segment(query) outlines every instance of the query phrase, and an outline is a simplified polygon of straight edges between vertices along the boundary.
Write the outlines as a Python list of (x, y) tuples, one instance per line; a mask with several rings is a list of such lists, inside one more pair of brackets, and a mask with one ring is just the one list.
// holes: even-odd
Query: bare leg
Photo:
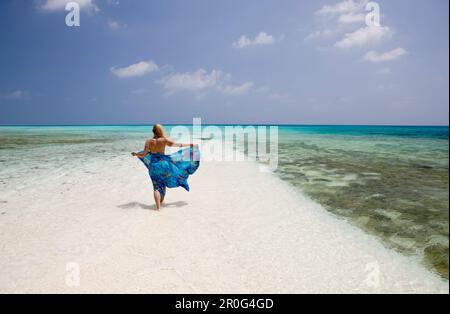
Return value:
[(161, 206), (161, 196), (159, 192), (159, 191), (155, 190), (157, 191), (154, 191), (154, 198), (157, 210), (159, 211)]

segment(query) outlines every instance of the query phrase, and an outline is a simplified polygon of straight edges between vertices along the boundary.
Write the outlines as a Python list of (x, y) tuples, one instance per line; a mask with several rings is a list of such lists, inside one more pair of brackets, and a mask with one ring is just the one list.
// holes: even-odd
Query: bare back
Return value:
[(159, 138), (157, 139), (151, 139), (146, 142), (146, 150), (150, 151), (152, 153), (158, 153), (165, 154), (166, 140), (165, 138)]
[(165, 152), (165, 147), (168, 146), (172, 146), (173, 142), (169, 139), (162, 137), (155, 139), (151, 139), (146, 142), (146, 150), (147, 150), (152, 153), (159, 153), (164, 154)]

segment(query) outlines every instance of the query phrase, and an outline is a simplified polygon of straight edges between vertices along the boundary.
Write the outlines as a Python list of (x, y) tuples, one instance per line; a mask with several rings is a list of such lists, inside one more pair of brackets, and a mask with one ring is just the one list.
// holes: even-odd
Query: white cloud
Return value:
[(346, 0), (332, 5), (324, 5), (321, 9), (316, 12), (316, 15), (328, 15), (343, 14), (351, 12), (356, 12), (360, 11), (364, 8), (368, 1), (366, 0), (356, 1), (350, 0)]
[(28, 92), (21, 90), (17, 90), (5, 95), (3, 95), (3, 98), (10, 100), (26, 100), (30, 98)]
[(306, 38), (306, 40), (325, 38), (341, 34), (347, 27), (345, 26), (352, 24), (364, 24), (366, 17), (366, 4), (370, 1), (366, 0), (346, 0), (333, 4), (328, 4), (323, 6), (319, 10), (315, 12), (316, 17), (319, 18), (320, 24), (324, 27), (323, 30), (317, 30), (309, 34)]
[(119, 5), (120, 3), (119, 1), (113, 0), (108, 0), (105, 2), (109, 5)]
[(203, 69), (200, 69), (194, 72), (179, 73), (171, 74), (158, 81), (162, 85), (169, 95), (179, 92), (187, 91), (190, 92), (202, 91), (212, 87), (215, 87), (219, 85), (222, 74), (222, 71), (213, 70), (209, 73)]
[(147, 92), (147, 90), (142, 88), (140, 89), (136, 89), (131, 91), (131, 94), (136, 95), (143, 94)]
[(219, 89), (223, 92), (223, 93), (231, 95), (241, 95), (246, 93), (253, 89), (255, 85), (253, 82), (246, 82), (242, 84), (235, 86), (231, 85), (227, 85)]
[(144, 61), (122, 68), (118, 68), (114, 67), (110, 68), (111, 73), (120, 78), (127, 78), (144, 76), (145, 75), (158, 70), (159, 69), (158, 65), (154, 62), (150, 60), (151, 61)]
[(49, 11), (64, 10), (66, 6), (67, 3), (72, 2), (76, 2), (79, 4), (80, 8), (90, 10), (96, 12), (100, 11), (99, 7), (96, 4), (94, 0), (46, 0), (40, 7), (41, 9)]
[(333, 34), (333, 32), (329, 29), (323, 29), (325, 30), (321, 30), (310, 33), (305, 39), (308, 40), (312, 40), (320, 38), (324, 38), (329, 36)]
[(344, 24), (360, 23), (365, 21), (366, 17), (366, 15), (362, 13), (357, 13), (349, 12), (351, 13), (347, 13), (340, 16), (338, 20), (339, 23)]
[(156, 82), (161, 84), (166, 91), (166, 95), (172, 95), (179, 92), (194, 92), (203, 97), (205, 96), (205, 92), (212, 89), (218, 92), (228, 95), (243, 95), (255, 89), (255, 84), (249, 81), (239, 85), (226, 84), (225, 82), (230, 79), (230, 75), (218, 70), (212, 70), (210, 73), (203, 69), (200, 69), (194, 72), (174, 73), (169, 75)]
[(339, 41), (335, 43), (335, 47), (340, 48), (350, 48), (356, 46), (362, 46), (367, 44), (376, 43), (381, 41), (386, 38), (392, 37), (392, 32), (389, 27), (366, 26), (366, 27), (361, 28), (352, 33), (347, 33), (344, 38)]
[(401, 48), (397, 48), (390, 51), (383, 53), (376, 52), (374, 51), (370, 51), (364, 56), (364, 60), (372, 62), (381, 62), (392, 61), (397, 59), (407, 54), (408, 53), (405, 49)]
[(112, 20), (108, 22), (108, 27), (113, 30), (116, 30), (121, 28), (125, 26), (126, 25), (123, 25), (116, 21)]
[(244, 35), (240, 37), (238, 41), (233, 43), (233, 46), (237, 48), (243, 48), (251, 46), (270, 45), (271, 45), (275, 43), (275, 38), (271, 35), (268, 34), (264, 32), (260, 32), (254, 39), (251, 39)]

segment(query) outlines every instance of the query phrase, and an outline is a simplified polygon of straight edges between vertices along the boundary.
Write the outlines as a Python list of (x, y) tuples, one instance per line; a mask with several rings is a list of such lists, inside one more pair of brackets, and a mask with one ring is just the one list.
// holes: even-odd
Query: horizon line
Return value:
[[(261, 126), (348, 126), (371, 127), (445, 127), (449, 128), (449, 124), (326, 124), (302, 123), (300, 124), (292, 123), (225, 123), (203, 123), (200, 125), (211, 126), (215, 125), (220, 126), (235, 126), (239, 125), (244, 126), (252, 126), (256, 125)], [(0, 127), (73, 127), (116, 126), (150, 126), (155, 125), (151, 123), (147, 124), (141, 123), (130, 123), (132, 124), (124, 123), (108, 123), (106, 124), (0, 124)], [(166, 126), (187, 125), (194, 125), (191, 123), (162, 123)]]

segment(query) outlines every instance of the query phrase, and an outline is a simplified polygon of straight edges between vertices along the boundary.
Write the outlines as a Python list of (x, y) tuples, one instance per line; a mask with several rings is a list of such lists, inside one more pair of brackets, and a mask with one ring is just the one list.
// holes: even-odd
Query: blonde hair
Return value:
[(161, 138), (165, 138), (166, 136), (163, 126), (159, 124), (154, 124), (152, 132), (153, 130), (154, 138), (156, 139)]

